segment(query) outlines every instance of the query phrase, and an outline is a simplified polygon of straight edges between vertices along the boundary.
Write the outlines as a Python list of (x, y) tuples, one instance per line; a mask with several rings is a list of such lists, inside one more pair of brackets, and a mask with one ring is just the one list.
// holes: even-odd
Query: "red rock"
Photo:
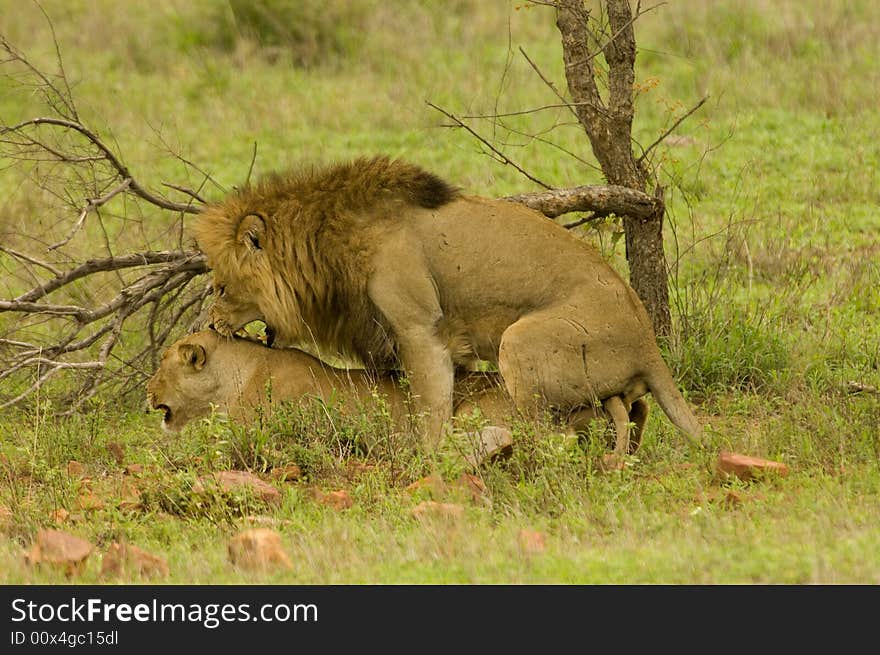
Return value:
[(200, 493), (213, 484), (218, 486), (225, 491), (233, 491), (248, 490), (258, 498), (270, 504), (280, 505), (282, 501), (282, 496), (278, 489), (262, 480), (254, 474), (244, 471), (221, 471), (199, 477), (193, 486), (193, 492)]
[(131, 544), (112, 542), (102, 560), (101, 577), (129, 577), (135, 575), (143, 577), (167, 577), (169, 573), (169, 568), (166, 561), (162, 558), (145, 551)]
[(719, 456), (716, 469), (720, 477), (724, 478), (733, 475), (745, 481), (759, 477), (767, 473), (773, 473), (783, 476), (788, 475), (788, 467), (783, 463), (740, 454), (727, 451), (722, 451)]
[(270, 475), (274, 479), (281, 482), (293, 482), (298, 480), (301, 478), (302, 474), (301, 468), (295, 464), (291, 464), (283, 466), (272, 468)]
[(446, 484), (439, 475), (433, 474), (419, 479), (408, 485), (405, 489), (408, 493), (414, 494), (420, 491), (425, 490), (432, 496), (438, 497), (445, 493), (446, 488)]
[(496, 460), (509, 458), (513, 451), (513, 441), (511, 432), (506, 428), (495, 426), (487, 426), (474, 435), (472, 433), (470, 448), (464, 454), (464, 461), (474, 468)]
[(75, 460), (70, 460), (67, 464), (66, 468), (67, 472), (70, 477), (82, 477), (85, 472), (85, 466), (81, 463)]
[(242, 568), (254, 570), (263, 570), (274, 567), (293, 569), (291, 561), (283, 548), (280, 535), (276, 532), (267, 528), (257, 528), (242, 531), (230, 540), (227, 547), (229, 559), (233, 564)]
[(133, 464), (128, 464), (124, 470), (124, 474), (129, 475), (138, 475), (144, 472), (144, 466), (141, 464), (135, 463)]
[(531, 530), (523, 529), (518, 532), (518, 544), (523, 552), (531, 554), (541, 553), (546, 549), (545, 536), (543, 532)]
[(414, 507), (411, 512), (414, 517), (422, 523), (434, 520), (457, 521), (463, 516), (464, 511), (464, 507), (460, 505), (452, 503), (443, 503), (432, 501), (423, 501)]
[(337, 490), (321, 495), (319, 502), (339, 511), (353, 507), (353, 501), (347, 491), (343, 490)]
[(64, 523), (69, 517), (69, 513), (66, 509), (62, 508), (58, 508), (51, 512), (50, 515), (54, 523), (59, 524)]
[(88, 541), (61, 531), (53, 529), (42, 529), (38, 533), (30, 551), (25, 556), (27, 563), (33, 566), (44, 564), (63, 568), (68, 576), (75, 575), (81, 572), (84, 567), (86, 560), (94, 548)]

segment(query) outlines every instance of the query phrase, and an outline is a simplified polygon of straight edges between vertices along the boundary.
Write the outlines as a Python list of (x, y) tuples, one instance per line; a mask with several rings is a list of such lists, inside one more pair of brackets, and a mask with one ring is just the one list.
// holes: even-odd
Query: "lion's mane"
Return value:
[[(267, 324), (285, 326), (291, 339), (311, 341), (376, 366), (387, 367), (396, 364), (396, 355), (385, 319), (369, 301), (366, 286), (370, 271), (370, 226), (407, 218), (406, 206), (428, 209), (441, 207), (459, 196), (459, 191), (435, 175), (409, 163), (382, 157), (371, 157), (323, 167), (309, 166), (271, 175), (230, 195), (221, 202), (210, 205), (201, 213), (193, 228), (196, 241), (209, 260), (216, 280), (243, 278), (265, 298), (272, 298), (263, 308)], [(241, 243), (240, 224), (249, 214), (267, 218), (264, 244), (266, 261), (258, 261)]]

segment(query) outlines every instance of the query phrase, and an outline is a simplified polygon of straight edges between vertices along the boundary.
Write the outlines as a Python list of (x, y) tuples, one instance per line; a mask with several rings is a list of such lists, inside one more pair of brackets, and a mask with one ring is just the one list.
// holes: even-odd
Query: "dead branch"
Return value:
[(588, 211), (604, 215), (631, 216), (644, 219), (657, 210), (657, 199), (642, 192), (626, 187), (614, 185), (586, 185), (572, 188), (521, 194), (506, 197), (505, 199), (523, 204), (539, 211), (551, 218), (577, 211)]
[[(102, 158), (113, 168), (120, 179), (127, 182), (126, 190), (159, 208), (171, 211), (187, 213), (198, 213), (198, 208), (189, 203), (177, 203), (149, 191), (134, 178), (119, 157), (88, 127), (76, 121), (61, 118), (45, 117), (39, 117), (27, 120), (12, 126), (0, 128), (0, 136), (5, 136), (9, 133), (16, 134), (24, 134), (27, 128), (48, 125), (74, 130), (86, 138), (88, 142), (100, 152)], [(62, 153), (53, 153), (63, 161), (70, 163), (76, 163)], [(44, 146), (47, 151), (53, 152)]]
[[(56, 41), (57, 71), (51, 74), (32, 64), (27, 57), (0, 35), (0, 66), (13, 66), (18, 84), (26, 93), (35, 88), (46, 106), (44, 115), (12, 123), (0, 123), (0, 155), (29, 174), (27, 180), (61, 204), (63, 213), (58, 221), (56, 205), (46, 209), (53, 223), (47, 228), (39, 215), (30, 220), (35, 228), (0, 246), (0, 267), (5, 268), (0, 299), (0, 408), (22, 403), (39, 391), (41, 398), (48, 398), (49, 385), (56, 385), (50, 396), (60, 403), (59, 410), (76, 411), (104, 385), (137, 389), (156, 364), (158, 352), (177, 334), (197, 324), (210, 287), (189, 284), (208, 270), (202, 254), (186, 249), (137, 248), (119, 238), (126, 230), (108, 230), (109, 221), (120, 219), (130, 223), (146, 207), (169, 216), (141, 225), (138, 232), (150, 243), (162, 244), (172, 234), (167, 228), (184, 215), (197, 213), (204, 200), (199, 191), (174, 183), (166, 185), (188, 196), (187, 202), (175, 202), (147, 188), (128, 167), (120, 153), (91, 126), (80, 121)], [(85, 232), (90, 215), (97, 216), (98, 239), (102, 237), (107, 256), (95, 257), (88, 243), (71, 244), (75, 235)], [(46, 229), (62, 230), (61, 238), (45, 242)], [(81, 381), (72, 393), (68, 374)], [(127, 203), (123, 213), (113, 209), (123, 198)], [(201, 171), (194, 163), (183, 162), (190, 169)]]

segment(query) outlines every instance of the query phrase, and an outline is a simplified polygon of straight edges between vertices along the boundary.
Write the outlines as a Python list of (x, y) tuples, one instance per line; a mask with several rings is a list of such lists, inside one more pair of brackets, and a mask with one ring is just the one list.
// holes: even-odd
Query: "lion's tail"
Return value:
[(703, 430), (678, 388), (667, 365), (661, 359), (651, 368), (648, 378), (648, 386), (652, 394), (661, 408), (673, 424), (695, 444), (702, 445), (703, 441)]

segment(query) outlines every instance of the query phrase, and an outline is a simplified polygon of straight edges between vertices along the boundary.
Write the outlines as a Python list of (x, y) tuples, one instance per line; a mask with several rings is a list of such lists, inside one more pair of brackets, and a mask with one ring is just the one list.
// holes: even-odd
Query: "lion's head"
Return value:
[(170, 346), (163, 355), (159, 368), (147, 384), (147, 399), (153, 409), (164, 411), (162, 426), (167, 431), (178, 432), (190, 421), (210, 414), (212, 407), (218, 405), (221, 401), (223, 387), (227, 385), (231, 372), (220, 362), (215, 362), (213, 356), (222, 337), (215, 332), (206, 330), (183, 338)]
[[(324, 168), (304, 168), (281, 175), (272, 175), (227, 197), (224, 201), (205, 207), (192, 228), (199, 247), (206, 255), (213, 274), (215, 301), (209, 313), (213, 328), (228, 336), (254, 319), (267, 324), (267, 334), (279, 346), (291, 346), (305, 340), (334, 348), (342, 353), (382, 360), (391, 349), (380, 332), (387, 330), (366, 299), (368, 237), (349, 229), (347, 222), (352, 214), (358, 212), (366, 226), (397, 214), (404, 205), (435, 209), (457, 197), (458, 191), (434, 175), (408, 163), (375, 156)], [(341, 244), (340, 248), (329, 247), (323, 242)]]
[(255, 321), (265, 321), (264, 316), (256, 300), (257, 296), (254, 291), (250, 289), (249, 278), (232, 277), (227, 279), (215, 272), (212, 282), (214, 294), (214, 301), (209, 310), (209, 326), (224, 336), (230, 337), (250, 322)]

